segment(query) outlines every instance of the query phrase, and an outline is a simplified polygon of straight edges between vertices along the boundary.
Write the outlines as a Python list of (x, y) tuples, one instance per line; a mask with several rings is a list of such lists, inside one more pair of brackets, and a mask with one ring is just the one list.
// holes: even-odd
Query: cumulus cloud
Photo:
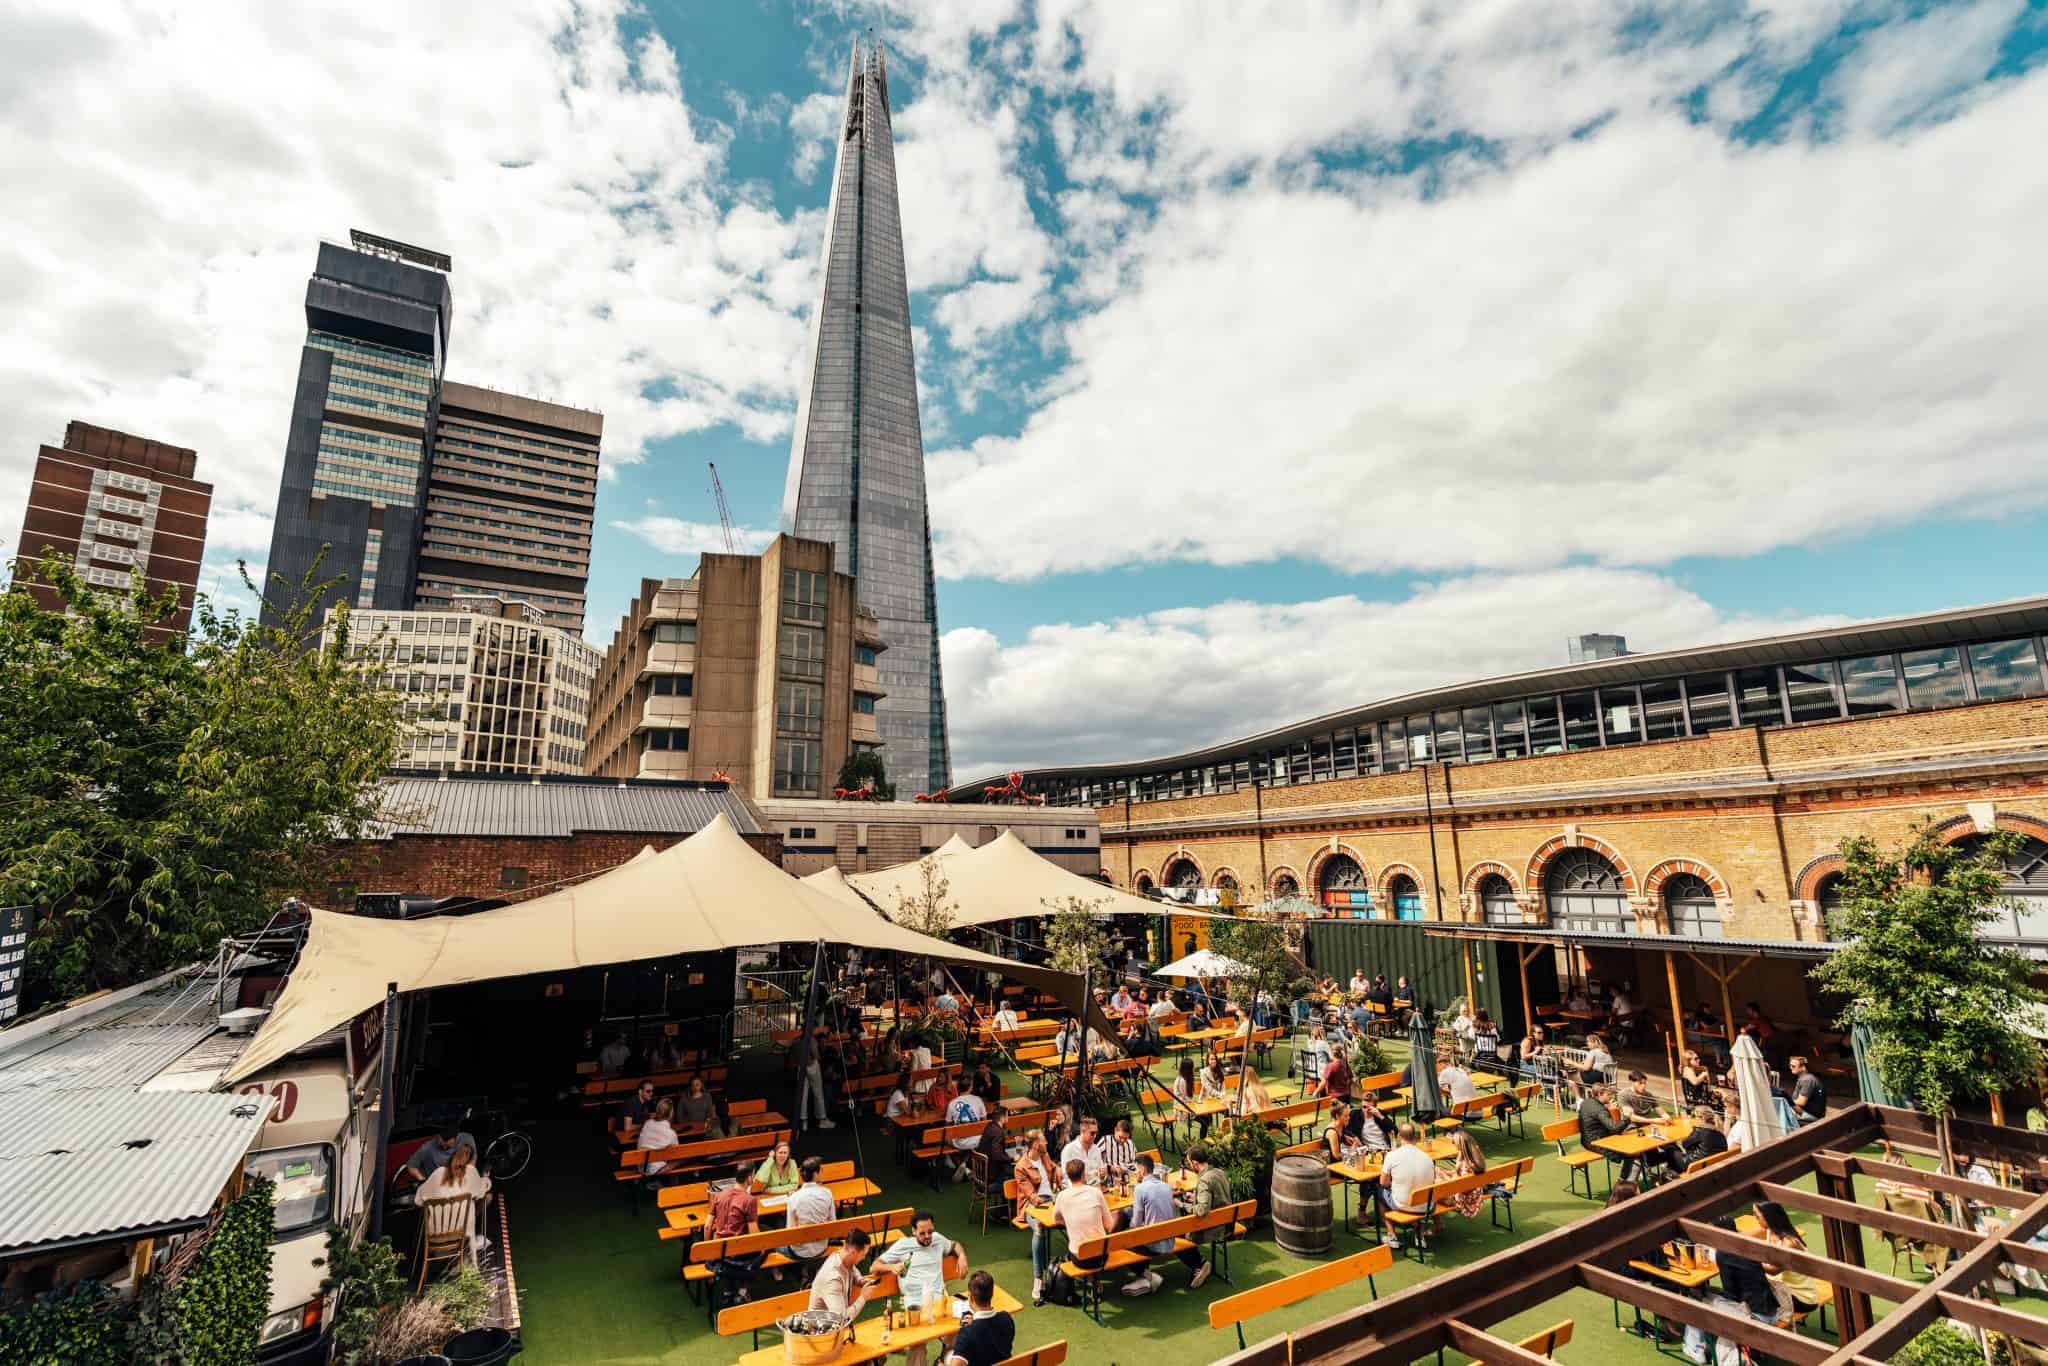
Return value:
[(455, 263), (450, 375), (604, 411), (607, 460), (637, 460), (651, 441), (729, 423), (764, 441), (788, 429), (815, 262), (815, 215), (787, 221), (734, 200), (723, 171), (726, 128), (693, 116), (673, 51), (630, 19), (624, 0), (454, 0), (432, 5), (300, 4), (227, 10), (205, 5), (16, 6), (0, 18), (0, 160), (10, 167), (10, 231), (0, 250), (0, 289), (11, 305), (0, 347), (0, 506), (18, 506), (35, 449), (75, 416), (197, 448), (201, 475), (217, 483), (214, 549), (262, 553), (275, 500), (315, 242), (360, 227), (449, 252)]
[[(650, 514), (634, 520), (614, 520), (609, 524), (614, 528), (632, 535), (665, 554), (683, 556), (711, 553), (727, 553), (724, 530), (719, 524), (696, 522), (658, 514)], [(773, 541), (776, 534), (773, 530), (743, 527), (735, 527), (733, 534), (741, 552), (756, 554)]]
[(1938, 514), (2021, 510), (2048, 502), (2048, 404), (2035, 377), (2048, 368), (2048, 339), (2033, 302), (2048, 295), (2048, 258), (2033, 247), (2048, 212), (2048, 162), (2013, 156), (2048, 124), (2048, 69), (1911, 135), (1745, 146), (1677, 116), (1637, 117), (1438, 194), (1403, 178), (1338, 188), (1267, 171), (1172, 198), (1119, 246), (1126, 285), (1063, 330), (1067, 372), (1019, 431), (933, 455), (931, 477), (942, 574), (1017, 577), (1179, 559), (1235, 564), (1296, 555), (1350, 570), (1524, 569), (1575, 561), (1656, 565), (1687, 555), (1742, 555)]
[(1012, 767), (1163, 755), (1429, 687), (1563, 664), (1569, 637), (1595, 630), (1624, 633), (1637, 651), (1688, 646), (1833, 624), (1838, 618), (1765, 619), (1727, 614), (1663, 576), (1636, 570), (1574, 568), (1520, 575), (1477, 575), (1431, 584), (1398, 601), (1369, 601), (1350, 595), (1282, 605), (1233, 602), (1108, 621), (1040, 625), (1010, 646), (978, 627), (950, 630), (941, 641), (956, 773), (967, 779)]

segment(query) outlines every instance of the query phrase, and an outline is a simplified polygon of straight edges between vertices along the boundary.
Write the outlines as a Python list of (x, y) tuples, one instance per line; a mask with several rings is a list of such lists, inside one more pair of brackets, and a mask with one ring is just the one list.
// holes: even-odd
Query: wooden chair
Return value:
[(417, 1202), (421, 1213), (421, 1236), (415, 1294), (422, 1292), (430, 1267), (438, 1263), (449, 1262), (463, 1263), (473, 1260), (473, 1239), (472, 1234), (474, 1199), (463, 1194)]
[(1001, 1362), (996, 1366), (1064, 1366), (1067, 1356), (1067, 1341), (1062, 1340), (1010, 1357)]
[(1258, 1315), (1301, 1302), (1319, 1293), (1367, 1279), (1372, 1299), (1378, 1298), (1374, 1274), (1392, 1268), (1393, 1251), (1384, 1244), (1209, 1303), (1209, 1321), (1213, 1329), (1235, 1327), (1241, 1352), (1246, 1346), (1242, 1323)]
[(1520, 1341), (1516, 1345), (1523, 1351), (1546, 1357), (1554, 1357), (1556, 1349), (1570, 1342), (1573, 1336), (1574, 1320), (1566, 1319)]
[[(990, 1155), (977, 1149), (968, 1155), (971, 1177), (971, 1194), (982, 1232), (987, 1233), (991, 1213), (1006, 1218), (1012, 1206), (1014, 1182), (1006, 1180), (999, 1184), (993, 1180)], [(1007, 1170), (1010, 1165), (1006, 1155), (1001, 1168)]]
[[(1892, 1256), (1892, 1274), (1896, 1277), (1900, 1258), (1905, 1257), (1909, 1271), (1929, 1271), (1938, 1274), (1946, 1270), (1953, 1253), (1949, 1247), (1936, 1245), (1905, 1235), (1886, 1232), (1882, 1235), (1890, 1248)], [(1876, 1188), (1882, 1210), (1933, 1223), (1947, 1223), (1944, 1214), (1933, 1200), (1915, 1192), (1909, 1192), (1889, 1181), (1879, 1181)]]

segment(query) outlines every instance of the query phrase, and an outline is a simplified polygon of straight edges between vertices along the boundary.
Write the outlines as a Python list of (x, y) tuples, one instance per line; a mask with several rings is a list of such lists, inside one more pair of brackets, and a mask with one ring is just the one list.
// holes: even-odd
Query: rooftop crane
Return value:
[(737, 554), (738, 550), (726, 498), (716, 468), (715, 462), (707, 462), (726, 549), (728, 554)]

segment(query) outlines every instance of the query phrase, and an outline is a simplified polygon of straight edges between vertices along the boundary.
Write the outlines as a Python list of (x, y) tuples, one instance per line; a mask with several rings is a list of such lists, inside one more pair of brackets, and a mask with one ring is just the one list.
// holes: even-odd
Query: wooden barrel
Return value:
[(1328, 1166), (1321, 1158), (1302, 1154), (1279, 1157), (1274, 1164), (1271, 1185), (1271, 1215), (1277, 1245), (1284, 1251), (1304, 1258), (1328, 1255), (1333, 1247), (1333, 1205)]

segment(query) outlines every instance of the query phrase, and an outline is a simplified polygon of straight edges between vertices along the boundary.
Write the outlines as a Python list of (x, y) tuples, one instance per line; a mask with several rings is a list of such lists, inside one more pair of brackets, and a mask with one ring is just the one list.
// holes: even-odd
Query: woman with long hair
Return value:
[[(1806, 1273), (1776, 1264), (1767, 1259), (1761, 1263), (1768, 1283), (1778, 1302), (1780, 1326), (1785, 1325), (1797, 1317), (1814, 1311), (1832, 1295), (1832, 1286)], [(1763, 1240), (1773, 1246), (1804, 1251), (1806, 1245), (1783, 1206), (1775, 1201), (1758, 1201), (1753, 1209), (1763, 1226)]]
[[(663, 1098), (657, 1104), (652, 1114), (640, 1128), (636, 1142), (637, 1149), (653, 1152), (675, 1146), (679, 1140), (673, 1124), (675, 1105), (671, 1098)], [(657, 1176), (671, 1164), (649, 1160), (645, 1167), (645, 1175), (649, 1177)]]
[(1015, 1200), (1013, 1222), (1018, 1227), (1028, 1227), (1031, 1235), (1031, 1255), (1033, 1274), (1033, 1304), (1042, 1304), (1047, 1260), (1047, 1231), (1045, 1226), (1027, 1213), (1034, 1204), (1049, 1203), (1065, 1185), (1064, 1178), (1049, 1150), (1047, 1132), (1033, 1129), (1027, 1136), (1025, 1151), (1017, 1161), (1014, 1174)]
[(1177, 1116), (1196, 1124), (1201, 1137), (1207, 1137), (1211, 1122), (1211, 1116), (1197, 1113), (1194, 1107), (1201, 1095), (1192, 1057), (1183, 1053), (1179, 1063), (1178, 1073), (1172, 1085), (1172, 1092)]
[(1715, 1098), (1713, 1083), (1713, 1075), (1697, 1049), (1687, 1049), (1680, 1070), (1681, 1088), (1686, 1108), (1713, 1105)]
[[(1453, 1150), (1453, 1176), (1459, 1177), (1477, 1175), (1487, 1170), (1486, 1157), (1467, 1127), (1451, 1131), (1449, 1137)], [(1468, 1217), (1475, 1216), (1486, 1204), (1488, 1198), (1483, 1190), (1474, 1189), (1452, 1197), (1451, 1204), (1460, 1213)]]
[[(468, 1212), (470, 1234), (473, 1246), (479, 1253), (489, 1242), (477, 1236), (476, 1227), (478, 1203), (490, 1195), (490, 1179), (476, 1168), (474, 1149), (464, 1141), (452, 1153), (447, 1164), (433, 1172), (417, 1190), (415, 1202), (423, 1206), (429, 1201), (465, 1196), (470, 1202)], [(657, 1115), (670, 1106), (670, 1102), (664, 1099), (657, 1108)]]

